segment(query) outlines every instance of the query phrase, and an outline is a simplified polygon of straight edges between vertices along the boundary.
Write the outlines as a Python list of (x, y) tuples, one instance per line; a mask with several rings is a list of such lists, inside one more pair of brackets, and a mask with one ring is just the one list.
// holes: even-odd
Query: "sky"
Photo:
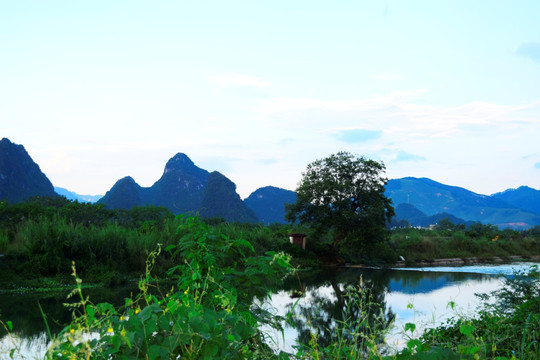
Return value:
[(124, 1), (21, 0), (0, 2), (0, 136), (22, 145), (54, 185), (82, 194), (105, 194), (121, 177), (132, 176), (139, 185), (149, 187), (162, 176), (166, 162), (177, 153), (185, 153), (196, 165), (209, 171), (219, 171), (234, 182), (242, 199), (260, 187), (271, 185), (294, 191), (309, 163), (343, 150), (385, 163), (387, 178), (427, 177), (447, 185), (459, 186), (484, 195), (526, 185), (540, 190), (540, 1), (313, 1), (205, 1)]

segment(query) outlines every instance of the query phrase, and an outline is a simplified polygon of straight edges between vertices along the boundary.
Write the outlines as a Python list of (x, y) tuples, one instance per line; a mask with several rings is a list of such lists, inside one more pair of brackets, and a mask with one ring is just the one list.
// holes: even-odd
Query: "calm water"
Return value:
[[(336, 319), (341, 320), (356, 315), (347, 308), (350, 304), (343, 295), (346, 286), (357, 286), (362, 283), (363, 288), (370, 291), (373, 301), (383, 308), (384, 318), (388, 323), (393, 319), (393, 323), (388, 325), (389, 334), (385, 338), (391, 349), (400, 349), (406, 344), (403, 336), (405, 323), (416, 323), (416, 330), (413, 336), (418, 337), (426, 327), (431, 327), (442, 323), (451, 317), (459, 315), (474, 315), (480, 303), (475, 293), (489, 293), (501, 287), (505, 276), (510, 276), (517, 270), (526, 271), (533, 263), (452, 267), (408, 268), (386, 270), (376, 269), (344, 269), (308, 274), (296, 281), (296, 289), (305, 291), (305, 296), (299, 299), (294, 297), (294, 286), (279, 292), (273, 296), (270, 308), (276, 315), (284, 315), (293, 308), (296, 318), (295, 327), (285, 326), (284, 336), (280, 333), (272, 333), (274, 348), (292, 352), (297, 341), (308, 342), (310, 332), (315, 331), (324, 338), (328, 336), (336, 326)], [(450, 301), (455, 304), (453, 308), (449, 305)]]
[[(362, 286), (371, 296), (372, 301), (383, 308), (383, 324), (390, 330), (386, 340), (393, 349), (403, 347), (403, 325), (411, 321), (417, 325), (416, 337), (427, 326), (436, 325), (457, 314), (474, 314), (479, 302), (474, 293), (488, 293), (502, 286), (502, 276), (510, 276), (516, 270), (528, 269), (533, 263), (520, 264), (396, 269), (340, 269), (306, 273), (286, 283), (283, 289), (272, 296), (272, 301), (265, 305), (277, 315), (283, 315), (292, 310), (295, 315), (295, 327), (285, 326), (284, 336), (279, 333), (270, 333), (273, 348), (292, 351), (296, 341), (309, 341), (309, 333), (314, 330), (320, 334), (322, 343), (335, 327), (337, 321), (358, 316), (344, 290), (349, 286)], [(0, 360), (7, 359), (14, 342), (22, 349), (19, 358), (35, 359), (42, 357), (46, 348), (45, 325), (38, 307), (38, 302), (47, 315), (47, 321), (53, 332), (58, 331), (70, 321), (71, 314), (62, 304), (66, 301), (65, 294), (46, 296), (38, 294), (0, 294), (0, 319), (13, 321), (14, 327), (14, 337), (8, 338), (2, 328), (0, 343)], [(94, 303), (105, 301), (121, 305), (125, 297), (130, 295), (131, 289), (94, 289), (86, 291)], [(447, 305), (453, 301), (456, 305), (453, 310)], [(295, 296), (300, 290), (306, 295), (301, 297)]]

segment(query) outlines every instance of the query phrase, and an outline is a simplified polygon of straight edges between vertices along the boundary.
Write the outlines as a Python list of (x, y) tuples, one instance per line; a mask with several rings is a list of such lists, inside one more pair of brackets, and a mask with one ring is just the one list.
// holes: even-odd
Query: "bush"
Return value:
[[(180, 358), (201, 359), (224, 358), (267, 358), (276, 357), (263, 341), (258, 327), (261, 323), (277, 326), (276, 318), (252, 303), (253, 296), (265, 298), (269, 290), (290, 272), (289, 258), (283, 254), (269, 253), (261, 257), (252, 257), (253, 249), (247, 241), (240, 239), (235, 240), (214, 231), (196, 218), (183, 218), (177, 234), (177, 243), (166, 248), (177, 264), (168, 270), (169, 279), (174, 279), (175, 285), (168, 289), (150, 290), (154, 279), (151, 269), (162, 252), (160, 247), (149, 255), (144, 279), (138, 284), (141, 292), (135, 299), (126, 299), (125, 308), (116, 308), (106, 303), (93, 305), (83, 296), (79, 285), (73, 294), (79, 296), (81, 300), (71, 306), (80, 309), (80, 315), (54, 339), (47, 353), (49, 359), (58, 357), (75, 358), (109, 359), (113, 357), (163, 359)], [(82, 283), (73, 269), (77, 284)]]
[[(505, 284), (501, 289), (488, 294), (477, 295), (483, 300), (485, 305), (480, 309), (478, 318), (461, 318), (449, 320), (445, 325), (426, 331), (422, 338), (423, 343), (426, 348), (435, 346), (449, 349), (458, 354), (473, 355), (477, 358), (488, 358), (507, 359), (507, 357), (523, 359), (537, 359), (540, 352), (540, 345), (538, 341), (540, 334), (540, 274), (537, 267), (533, 266), (527, 274), (519, 272), (513, 276), (505, 279)], [(488, 302), (489, 298), (495, 298), (494, 303)]]
[(3, 254), (7, 249), (10, 242), (9, 239), (9, 237), (5, 231), (0, 231), (0, 254)]

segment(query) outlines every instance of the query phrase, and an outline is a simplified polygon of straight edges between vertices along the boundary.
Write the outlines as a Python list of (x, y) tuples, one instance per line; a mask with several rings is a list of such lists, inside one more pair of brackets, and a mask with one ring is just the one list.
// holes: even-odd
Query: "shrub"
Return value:
[[(135, 299), (126, 299), (125, 307), (118, 309), (107, 303), (93, 305), (83, 296), (79, 286), (72, 294), (81, 298), (73, 307), (80, 310), (80, 314), (54, 340), (47, 353), (47, 359), (56, 358), (60, 355), (70, 358), (108, 359), (112, 357), (162, 359), (181, 358), (267, 358), (275, 356), (262, 340), (258, 325), (264, 323), (277, 326), (276, 319), (262, 309), (254, 306), (252, 300), (254, 296), (265, 298), (269, 290), (291, 271), (288, 255), (268, 252), (265, 256), (250, 256), (254, 250), (247, 241), (240, 239), (235, 240), (214, 231), (196, 218), (182, 218), (177, 234), (177, 243), (166, 248), (177, 264), (168, 270), (168, 277), (176, 283), (169, 289), (153, 288), (154, 280), (152, 270), (157, 258), (162, 255), (160, 247), (149, 255), (144, 279), (139, 283), (140, 293)], [(82, 283), (73, 269), (78, 284)]]

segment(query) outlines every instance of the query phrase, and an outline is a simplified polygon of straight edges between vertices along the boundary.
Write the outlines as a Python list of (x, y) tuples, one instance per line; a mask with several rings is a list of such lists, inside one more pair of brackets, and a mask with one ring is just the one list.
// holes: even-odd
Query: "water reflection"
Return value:
[(29, 336), (24, 336), (13, 334), (9, 336), (5, 336), (0, 339), (0, 360), (17, 359), (43, 359), (47, 350), (48, 340), (44, 332), (39, 333), (41, 334)]
[[(318, 346), (326, 347), (336, 341), (338, 337), (348, 342), (361, 342), (363, 339), (354, 334), (370, 332), (377, 335), (374, 341), (383, 342), (382, 334), (395, 318), (391, 310), (385, 306), (385, 291), (387, 284), (375, 276), (365, 277), (361, 276), (355, 271), (331, 271), (312, 275), (306, 279), (298, 278), (301, 288), (305, 289), (306, 298), (293, 304), (288, 304), (284, 309), (293, 313), (292, 322), (298, 334), (296, 339), (299, 344), (308, 344), (316, 333)], [(327, 288), (331, 288), (330, 295)]]
[[(407, 322), (416, 323), (416, 330), (412, 335), (409, 331), (408, 336), (418, 337), (426, 327), (440, 324), (450, 317), (461, 314), (472, 314), (480, 303), (474, 293), (488, 293), (500, 287), (502, 282), (499, 269), (492, 266), (486, 274), (475, 271), (469, 272), (467, 268), (452, 268), (453, 272), (444, 272), (434, 268), (429, 271), (422, 271), (398, 269), (339, 269), (303, 274), (287, 283), (284, 291), (279, 292), (273, 296), (272, 305), (276, 314), (283, 315), (292, 310), (293, 314), (293, 326), (285, 326), (285, 337), (274, 333), (275, 348), (291, 352), (296, 342), (306, 344), (310, 341), (313, 333), (317, 334), (319, 344), (325, 346), (334, 340), (337, 324), (345, 320), (352, 326), (364, 330), (386, 332), (384, 336), (390, 351), (404, 347), (404, 327)], [(361, 308), (350, 294), (350, 289), (361, 287), (365, 297), (360, 300)], [(295, 294), (304, 290), (304, 296), (298, 300)], [(502, 273), (510, 273), (508, 268)], [(373, 300), (367, 304), (367, 298)], [(452, 308), (449, 303), (455, 304)]]
[[(10, 359), (10, 351), (15, 350), (13, 359), (42, 359), (48, 346), (47, 325), (53, 336), (59, 333), (72, 319), (72, 310), (65, 307), (64, 303), (72, 303), (78, 299), (67, 299), (68, 292), (56, 292), (54, 293), (36, 293), (12, 294), (0, 293), (0, 319), (5, 322), (10, 320), (13, 325), (13, 330), (10, 335), (6, 334), (6, 329), (0, 326), (0, 360)], [(124, 304), (124, 299), (136, 291), (134, 287), (127, 287), (123, 288), (102, 288), (84, 289), (83, 294), (90, 297), (92, 303), (108, 302), (118, 306)], [(41, 314), (40, 306), (43, 311), (45, 318)]]
[[(296, 278), (287, 280), (282, 290), (272, 296), (271, 306), (277, 315), (285, 316), (288, 312), (292, 312), (291, 324), (284, 327), (284, 336), (280, 333), (269, 333), (273, 340), (272, 347), (293, 353), (296, 342), (309, 343), (312, 333), (317, 333), (319, 345), (324, 346), (331, 342), (339, 323), (345, 321), (351, 327), (363, 330), (367, 328), (388, 331), (383, 339), (393, 348), (400, 348), (404, 345), (403, 334), (404, 325), (410, 322), (416, 324), (417, 330), (413, 336), (419, 336), (425, 327), (438, 325), (453, 315), (474, 312), (480, 302), (474, 293), (488, 293), (499, 288), (503, 282), (497, 274), (512, 274), (517, 266), (495, 266), (448, 268), (402, 269), (339, 269), (302, 273)], [(13, 348), (13, 339), (27, 354), (18, 358), (36, 359), (46, 347), (46, 327), (38, 306), (40, 304), (46, 315), (47, 322), (54, 335), (73, 319), (71, 311), (64, 306), (67, 293), (52, 294), (0, 294), (0, 320), (13, 322), (15, 338), (7, 337), (4, 329), (0, 328), (0, 359), (4, 359), (7, 349)], [(134, 288), (116, 289), (88, 289), (83, 291), (94, 303), (107, 302), (122, 306), (125, 298), (136, 292)], [(526, 269), (532, 264), (523, 264), (519, 268)], [(344, 336), (352, 337), (352, 331), (347, 331)], [(457, 304), (453, 309), (448, 306), (449, 302)], [(362, 289), (361, 294), (356, 293), (354, 289)], [(358, 299), (363, 306), (356, 306)], [(378, 341), (384, 340), (379, 336)]]

